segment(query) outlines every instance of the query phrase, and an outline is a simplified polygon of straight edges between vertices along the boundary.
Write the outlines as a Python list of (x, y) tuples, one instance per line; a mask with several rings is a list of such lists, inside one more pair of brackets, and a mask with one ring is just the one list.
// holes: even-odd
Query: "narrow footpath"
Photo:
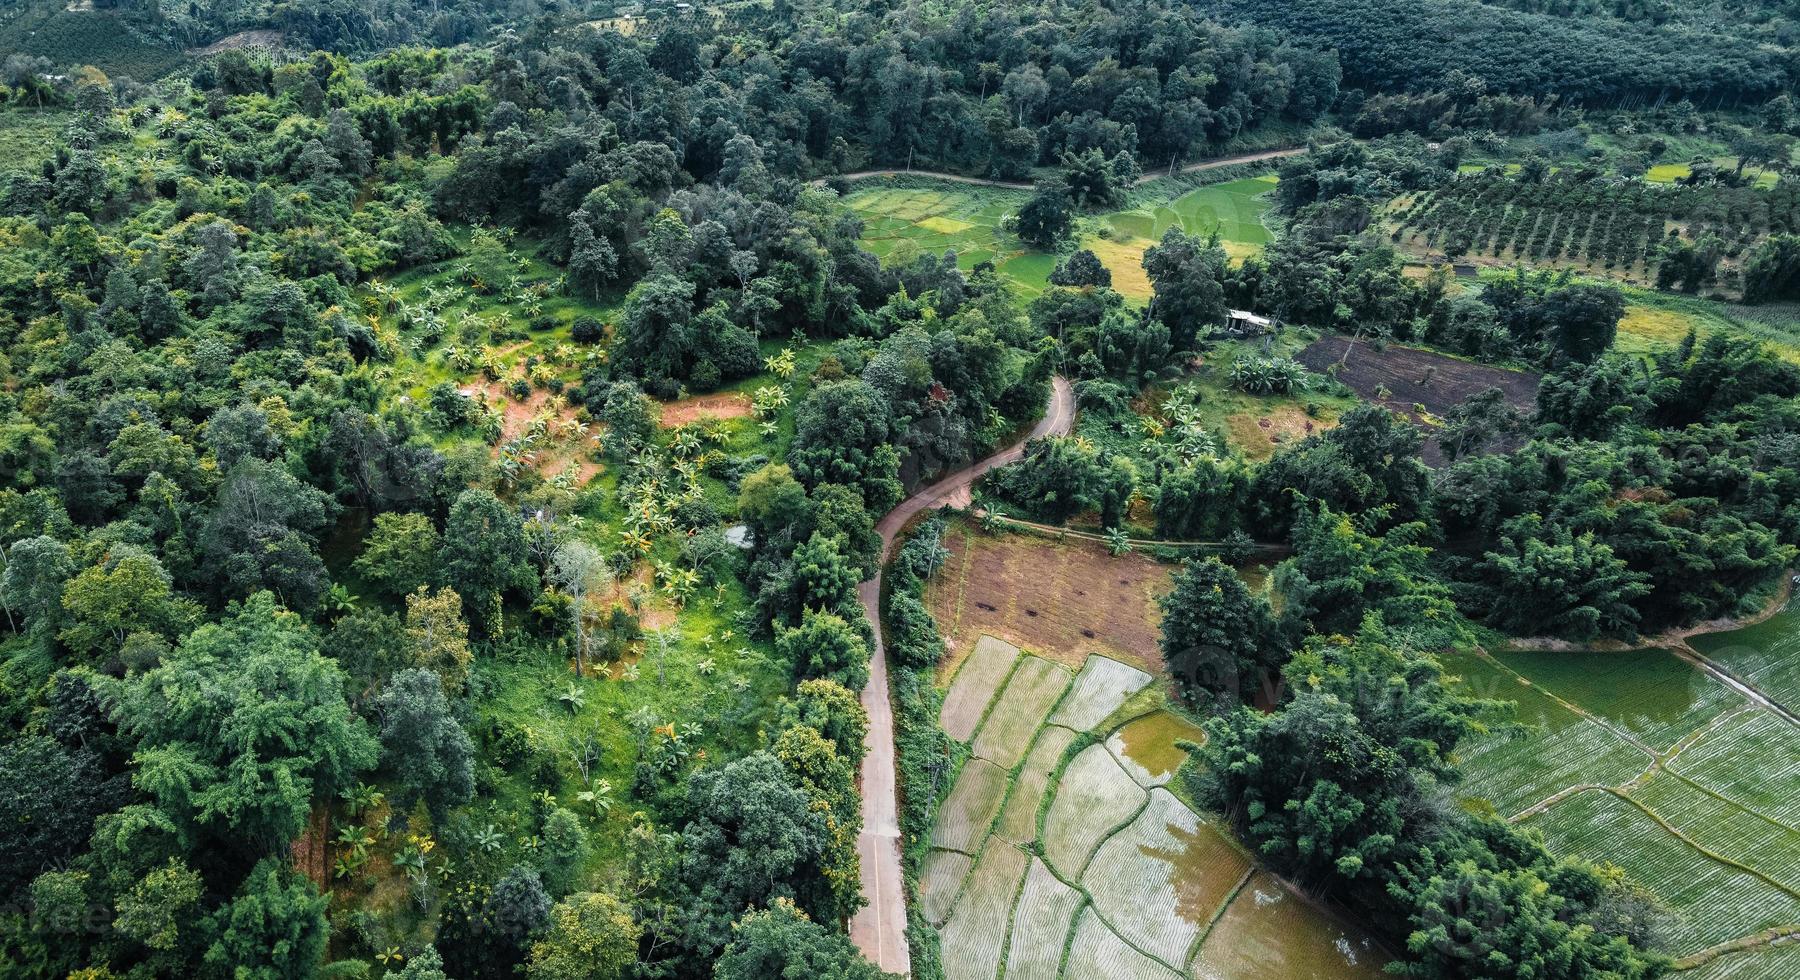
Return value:
[(910, 496), (880, 520), (876, 528), (882, 542), (876, 577), (859, 584), (859, 596), (875, 634), (868, 680), (860, 699), (870, 718), (860, 778), (863, 826), (858, 842), (862, 890), (867, 903), (852, 919), (849, 935), (866, 958), (886, 972), (910, 976), (910, 956), (906, 937), (907, 917), (903, 884), (892, 707), (879, 609), (882, 575), (900, 531), (914, 517), (966, 492), (975, 480), (991, 470), (1021, 458), (1027, 440), (1071, 432), (1076, 410), (1071, 386), (1064, 377), (1052, 377), (1052, 394), (1044, 416), (1026, 435), (1007, 448), (939, 480)]

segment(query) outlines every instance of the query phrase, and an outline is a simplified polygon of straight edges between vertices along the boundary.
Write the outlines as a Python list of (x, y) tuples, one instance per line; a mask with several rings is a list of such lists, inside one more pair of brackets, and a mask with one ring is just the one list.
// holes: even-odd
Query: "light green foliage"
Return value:
[(227, 619), (197, 628), (158, 667), (126, 681), (120, 689), (116, 721), (138, 741), (134, 784), (193, 831), (257, 854), (282, 850), (302, 831), (315, 799), (326, 799), (376, 762), (377, 744), (364, 723), (349, 713), (344, 697), (344, 677), (337, 665), (319, 654), (316, 640), (297, 615), (279, 608), (272, 595), (254, 595)]

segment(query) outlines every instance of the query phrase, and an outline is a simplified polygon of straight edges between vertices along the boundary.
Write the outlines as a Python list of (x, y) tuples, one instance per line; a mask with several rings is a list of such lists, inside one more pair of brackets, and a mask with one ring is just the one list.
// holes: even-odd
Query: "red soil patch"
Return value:
[(983, 633), (996, 636), (1033, 653), (1079, 668), (1089, 654), (1098, 652), (1156, 673), (1163, 670), (1158, 646), (1160, 615), (1155, 599), (1170, 588), (1172, 569), (1137, 553), (1113, 557), (1102, 544), (1074, 538), (1056, 541), (1024, 535), (988, 535), (955, 523), (945, 532), (944, 543), (952, 554), (941, 573), (928, 585), (926, 601), (945, 637), (947, 652), (939, 671), (947, 677)]
[(674, 428), (707, 418), (726, 420), (746, 417), (751, 414), (751, 399), (743, 393), (729, 392), (690, 397), (671, 402), (661, 403), (660, 425), (664, 428)]
[[(506, 389), (516, 377), (503, 382), (484, 381), (464, 385), (460, 390), (466, 395), (499, 410), (502, 416), (502, 444), (522, 436), (529, 428), (533, 420), (551, 406), (552, 394), (534, 386), (525, 400), (514, 400)], [(538, 459), (533, 468), (545, 479), (553, 478), (573, 463), (577, 466), (580, 482), (585, 483), (601, 472), (602, 466), (591, 458), (595, 446), (590, 435), (565, 435), (554, 427), (538, 448)], [(557, 423), (577, 418), (576, 408), (564, 406), (554, 413)], [(492, 453), (497, 458), (500, 448), (496, 444)]]

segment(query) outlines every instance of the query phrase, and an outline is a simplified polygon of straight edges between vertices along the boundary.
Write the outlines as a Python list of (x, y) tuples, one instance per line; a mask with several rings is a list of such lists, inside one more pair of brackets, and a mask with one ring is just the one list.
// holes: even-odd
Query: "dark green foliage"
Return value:
[(473, 793), (473, 743), (453, 715), (438, 674), (423, 667), (396, 673), (373, 705), (379, 717), (383, 765), (403, 790), (398, 803), (407, 810), (416, 799), (425, 799), (434, 814), (443, 814), (451, 807), (467, 801)]
[(1021, 207), (1016, 219), (1016, 230), (1021, 239), (1032, 246), (1045, 250), (1053, 250), (1061, 240), (1067, 236), (1072, 225), (1073, 215), (1069, 187), (1056, 181), (1039, 183), (1032, 197)]
[(0, 747), (0, 820), (8, 829), (13, 844), (0, 855), (0, 894), (14, 895), (38, 873), (64, 864), (86, 844), (96, 817), (127, 802), (122, 779), (108, 776), (93, 753), (81, 748), (70, 749), (50, 738), (36, 735), (23, 737)]
[(1026, 447), (1022, 461), (1004, 470), (991, 482), (995, 491), (1040, 520), (1058, 524), (1084, 511), (1097, 510), (1103, 527), (1114, 527), (1121, 521), (1135, 480), (1135, 471), (1129, 460), (1109, 454), (1073, 437), (1054, 437), (1032, 441)]
[(766, 909), (748, 913), (734, 925), (732, 939), (714, 968), (714, 980), (799, 980), (806, 977), (822, 980), (877, 980), (883, 975), (841, 934), (830, 930), (811, 920), (791, 902), (779, 898)]
[(692, 897), (685, 911), (691, 916), (690, 948), (710, 958), (730, 940), (730, 924), (742, 909), (781, 897), (792, 898), (802, 909), (816, 909), (826, 886), (820, 874), (827, 841), (824, 815), (809, 808), (808, 797), (772, 754), (756, 753), (724, 766), (695, 774), (689, 783), (689, 804), (693, 815), (683, 831), (685, 848), (680, 874)]
[(486, 490), (470, 489), (459, 495), (451, 508), (445, 527), (442, 572), (446, 581), (463, 599), (467, 617), (493, 633), (500, 628), (500, 606), (506, 594), (532, 594), (538, 587), (537, 569), (530, 563), (520, 514)]
[(1177, 350), (1192, 350), (1197, 338), (1223, 323), (1226, 306), (1222, 284), (1227, 272), (1227, 256), (1216, 240), (1208, 241), (1184, 233), (1178, 228), (1170, 228), (1159, 243), (1144, 252), (1143, 266), (1155, 290), (1150, 312), (1169, 326), (1170, 343)]
[(1427, 471), (1418, 458), (1422, 439), (1414, 427), (1384, 408), (1362, 403), (1345, 414), (1336, 428), (1307, 438), (1295, 448), (1279, 454), (1256, 473), (1251, 493), (1263, 526), (1276, 534), (1291, 526), (1301, 500), (1315, 501), (1333, 509), (1357, 515), (1379, 511), (1384, 522), (1406, 521), (1419, 514), (1426, 498)]
[(1609, 103), (1657, 96), (1668, 91), (1732, 102), (1760, 102), (1788, 83), (1788, 69), (1751, 40), (1713, 26), (1703, 31), (1676, 26), (1661, 30), (1597, 18), (1563, 19), (1465, 0), (1432, 0), (1423, 4), (1393, 0), (1301, 0), (1255, 0), (1247, 4), (1217, 7), (1225, 16), (1249, 16), (1341, 53), (1346, 81), (1356, 87), (1446, 89), (1462, 76), (1483, 79), (1492, 90)]
[(211, 927), (218, 937), (205, 952), (205, 963), (215, 971), (252, 980), (299, 980), (317, 975), (330, 933), (325, 916), (327, 899), (319, 895), (309, 880), (287, 865), (283, 858), (273, 857), (262, 860), (244, 881), (236, 896), (212, 917)]
[(1278, 686), (1277, 673), (1289, 654), (1274, 628), (1274, 617), (1266, 600), (1252, 594), (1234, 571), (1213, 557), (1189, 564), (1176, 574), (1173, 589), (1158, 600), (1163, 615), (1160, 644), (1164, 661), (1190, 700), (1232, 707), (1253, 700)]

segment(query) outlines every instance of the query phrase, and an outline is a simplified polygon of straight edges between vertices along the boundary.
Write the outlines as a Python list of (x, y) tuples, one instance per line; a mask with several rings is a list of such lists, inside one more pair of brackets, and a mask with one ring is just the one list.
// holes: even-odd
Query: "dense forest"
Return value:
[[(948, 559), (941, 520), (926, 520), (888, 557), (876, 523), (912, 491), (1020, 439), (1066, 378), (1081, 429), (1033, 441), (978, 489), (989, 515), (1095, 527), (1122, 555), (1138, 533), (1233, 559), (1278, 552), (1262, 591), (1214, 557), (1188, 559), (1161, 600), (1160, 655), (1183, 709), (1207, 723), (1178, 782), (1277, 875), (1364, 918), (1406, 977), (1643, 978), (1669, 969), (1663, 900), (1615, 866), (1552, 851), (1538, 834), (1453, 804), (1461, 744), (1508, 724), (1506, 704), (1455, 687), (1437, 656), (1506, 635), (1628, 641), (1756, 609), (1800, 557), (1800, 366), (1757, 337), (1696, 330), (1645, 355), (1619, 347), (1628, 298), (1616, 282), (1523, 265), (1466, 287), (1398, 246), (1414, 230), (1447, 260), (1480, 250), (1547, 267), (1564, 254), (1648, 269), (1671, 292), (1729, 286), (1751, 304), (1800, 300), (1800, 251), (1791, 166), (1792, 21), (1785, 6), (1744, 3), (1742, 36), (1661, 3), (1170, 3), (741, 4), (639, 15), (628, 29), (560, 4), (96, 3), (155, 38), (196, 47), (238, 30), (281, 31), (282, 47), (195, 55), (165, 77), (128, 79), (24, 51), (6, 53), (0, 116), (42, 127), (48, 147), (0, 165), (0, 774), (0, 977), (876, 978), (846, 927), (865, 902), (858, 849), (873, 649), (891, 660), (908, 895), (925, 834), (965, 750), (940, 730), (935, 672), (948, 651), (923, 595)], [(880, 167), (1032, 183), (1001, 222), (1020, 248), (1049, 253), (1045, 288), (1023, 297), (990, 261), (871, 252), (845, 175)], [(1248, 257), (1174, 226), (1142, 251), (1149, 300), (1129, 303), (1096, 253), (1095, 215), (1141, 196), (1140, 181), (1207, 156), (1279, 146), (1296, 154), (1268, 162), (1273, 238)], [(1473, 160), (1583, 120), (1577, 104), (1624, 112), (1680, 100), (1742, 152), (1666, 186), (1602, 162)], [(1400, 411), (1292, 358), (1298, 331), (1542, 374), (1528, 412), (1479, 391), (1440, 414)], [(1253, 459), (1205, 414), (1221, 397), (1292, 400), (1304, 434)], [(955, 974), (916, 906), (908, 930), (915, 976)], [(1219, 332), (1229, 309), (1266, 312), (1283, 332), (1239, 347)], [(875, 624), (857, 592), (892, 557)], [(1228, 396), (1192, 380), (1218, 362)]]

